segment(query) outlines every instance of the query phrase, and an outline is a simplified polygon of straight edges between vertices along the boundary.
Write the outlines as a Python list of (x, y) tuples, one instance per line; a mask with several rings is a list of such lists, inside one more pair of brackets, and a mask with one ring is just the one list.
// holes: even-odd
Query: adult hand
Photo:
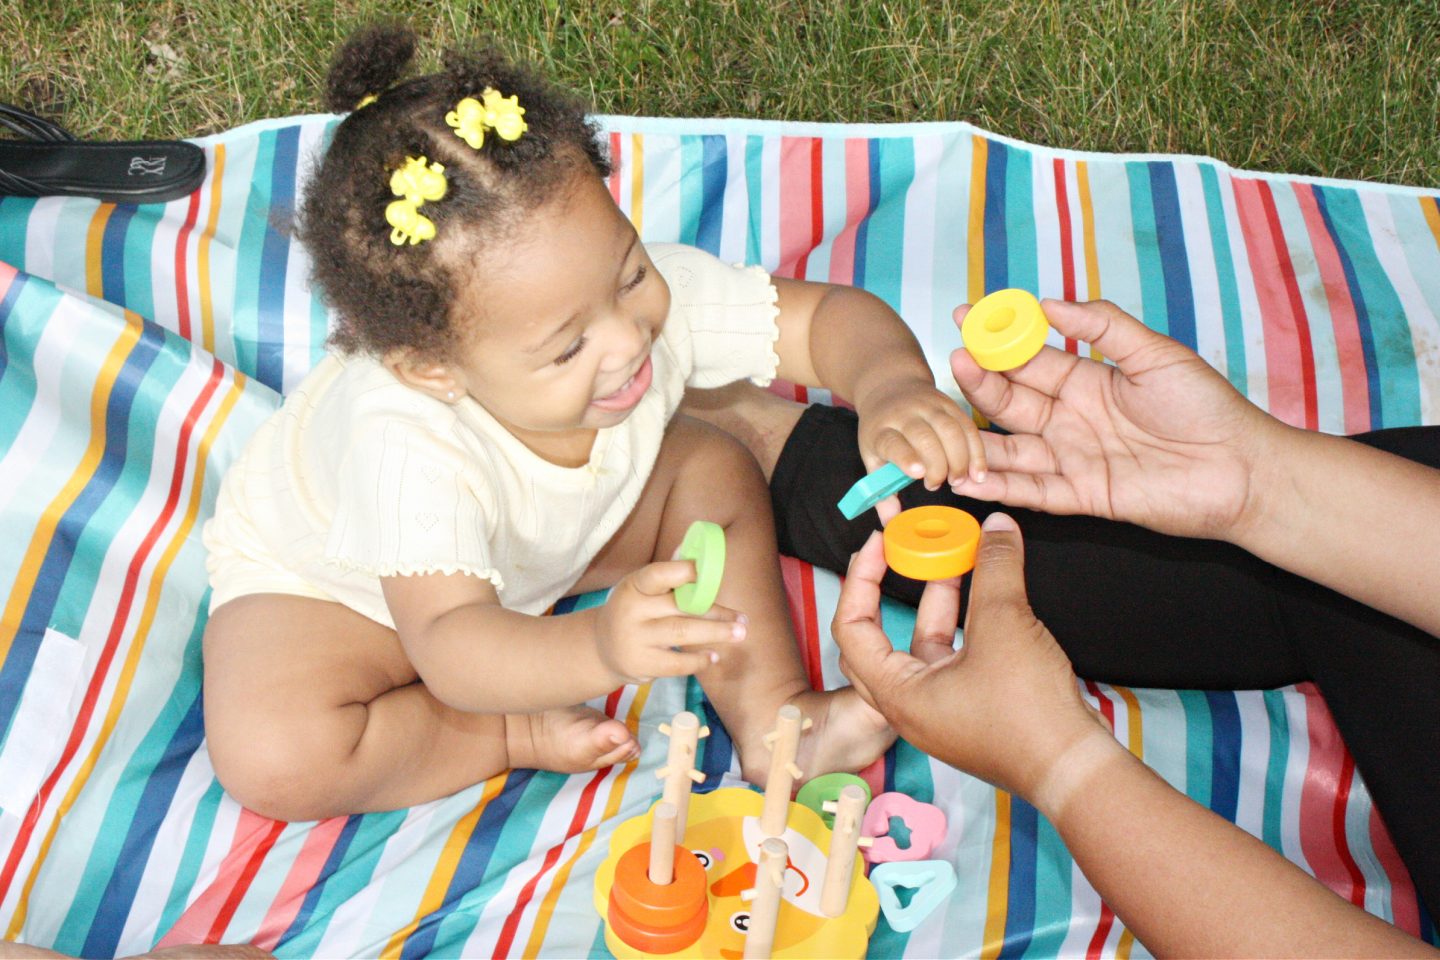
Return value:
[(879, 621), (880, 580), (886, 569), (880, 535), (875, 533), (851, 561), (831, 628), (842, 653), (842, 669), (865, 698), (882, 713), (901, 736), (925, 752), (1019, 796), (1032, 796), (1068, 749), (1099, 734), (1120, 749), (1101, 719), (1082, 700), (1071, 665), (1051, 634), (1030, 610), (1024, 587), (1022, 538), (1014, 520), (1000, 513), (987, 517), (977, 555), (961, 649), (953, 647), (959, 604), (958, 580), (928, 583), (918, 610), (910, 653), (894, 650)]
[[(1150, 329), (1109, 302), (1072, 303), (1046, 299), (1042, 305), (1051, 324), (1064, 335), (1092, 344), (1117, 364), (1112, 366), (1047, 346), (1027, 364), (1004, 374), (983, 370), (963, 348), (951, 355), (951, 367), (958, 386), (977, 410), (1012, 434), (984, 433), (989, 473), (981, 483), (968, 477), (951, 486), (960, 495), (1060, 514), (1080, 513), (1131, 522), (1170, 534), (1228, 539), (1253, 509), (1252, 474), (1265, 463), (1265, 445), (1284, 426), (1248, 402), (1218, 373), (1187, 347)], [(970, 309), (964, 305), (954, 312), (957, 324)]]

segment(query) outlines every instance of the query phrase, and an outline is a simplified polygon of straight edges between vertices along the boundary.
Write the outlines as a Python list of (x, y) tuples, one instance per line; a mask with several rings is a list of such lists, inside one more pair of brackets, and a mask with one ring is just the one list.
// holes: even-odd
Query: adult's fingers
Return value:
[(1052, 326), (1066, 336), (1089, 343), (1106, 356), (1114, 360), (1122, 373), (1130, 375), (1154, 365), (1147, 355), (1156, 349), (1169, 349), (1173, 347), (1189, 352), (1175, 341), (1147, 327), (1140, 321), (1110, 302), (1103, 300), (1078, 303), (1047, 299), (1041, 304)]
[(926, 663), (933, 663), (953, 654), (955, 632), (958, 625), (960, 602), (960, 578), (950, 578), (927, 583), (918, 606), (910, 651), (913, 656)]
[(1003, 629), (1005, 622), (1019, 615), (1031, 617), (1024, 581), (1024, 558), (1023, 539), (1018, 526), (1007, 514), (997, 512), (989, 515), (982, 526), (982, 534), (972, 577), (965, 630), (968, 645), (977, 634), (983, 638), (990, 628), (976, 630), (986, 623), (995, 623)]
[[(1014, 371), (1003, 374), (981, 368), (967, 349), (961, 348), (951, 353), (950, 360), (951, 371), (958, 387), (972, 406), (986, 417), (1013, 432), (1024, 433), (1037, 433), (1042, 429), (1050, 413), (1051, 397), (1015, 380)], [(1054, 348), (1044, 347), (1042, 352)]]
[(893, 649), (880, 624), (880, 582), (886, 569), (880, 532), (873, 532), (862, 547), (852, 558), (840, 594), (832, 624), (832, 633), (853, 677), (873, 689), (883, 662)]

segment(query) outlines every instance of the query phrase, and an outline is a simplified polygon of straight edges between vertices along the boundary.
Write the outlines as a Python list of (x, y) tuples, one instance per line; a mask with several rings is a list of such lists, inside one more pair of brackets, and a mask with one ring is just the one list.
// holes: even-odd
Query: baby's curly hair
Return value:
[[(339, 317), (330, 342), (344, 352), (367, 352), (377, 356), (400, 346), (437, 359), (450, 356), (457, 333), (452, 310), (461, 279), (475, 276), (485, 244), (565, 188), (571, 176), (588, 168), (602, 178), (610, 173), (610, 164), (582, 102), (528, 69), (511, 63), (491, 47), (448, 51), (440, 72), (397, 82), (415, 53), (415, 34), (406, 27), (387, 23), (357, 32), (338, 51), (327, 77), (328, 107), (337, 112), (353, 110), (340, 124), (311, 181), (298, 218), (298, 233), (313, 258), (314, 278)], [(424, 203), (422, 213), (435, 224), (436, 238), (416, 245), (393, 245), (385, 209), (393, 199), (389, 177), (412, 156), (443, 164), (449, 187), (442, 200)], [(463, 97), (478, 97), (488, 87), (518, 98), (528, 129), (516, 142), (489, 135), (480, 150), (471, 149), (443, 119)], [(378, 94), (378, 99), (356, 110), (362, 98)]]

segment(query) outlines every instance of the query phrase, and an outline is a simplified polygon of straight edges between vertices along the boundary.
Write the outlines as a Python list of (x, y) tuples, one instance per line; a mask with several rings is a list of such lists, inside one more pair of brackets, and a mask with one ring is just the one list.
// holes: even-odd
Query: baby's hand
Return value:
[(743, 641), (746, 635), (746, 616), (717, 604), (701, 617), (680, 613), (671, 594), (675, 587), (695, 580), (695, 566), (690, 560), (649, 563), (618, 581), (597, 619), (595, 638), (601, 661), (619, 683), (646, 683), (660, 676), (687, 676), (719, 661), (719, 652), (699, 648)]
[(873, 471), (892, 460), (909, 476), (923, 480), (927, 488), (935, 490), (945, 483), (956, 483), (967, 476), (978, 481), (983, 479), (986, 469), (985, 453), (977, 426), (959, 405), (928, 382), (914, 379), (898, 379), (871, 390), (863, 402), (857, 401), (860, 451), (868, 471)]

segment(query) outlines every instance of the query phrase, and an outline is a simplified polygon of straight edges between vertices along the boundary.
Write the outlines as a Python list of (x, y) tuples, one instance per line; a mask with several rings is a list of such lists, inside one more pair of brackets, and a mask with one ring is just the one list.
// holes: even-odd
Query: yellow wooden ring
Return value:
[(917, 580), (936, 580), (959, 576), (973, 569), (980, 533), (979, 523), (968, 513), (952, 507), (930, 505), (904, 510), (885, 527), (883, 537), (886, 563), (899, 574)]
[(1035, 356), (1044, 344), (1050, 327), (1038, 300), (1029, 292), (1018, 289), (1005, 289), (987, 295), (974, 305), (962, 321), (961, 336), (966, 349), (983, 369), (995, 371), (1007, 371), (1021, 366)]

